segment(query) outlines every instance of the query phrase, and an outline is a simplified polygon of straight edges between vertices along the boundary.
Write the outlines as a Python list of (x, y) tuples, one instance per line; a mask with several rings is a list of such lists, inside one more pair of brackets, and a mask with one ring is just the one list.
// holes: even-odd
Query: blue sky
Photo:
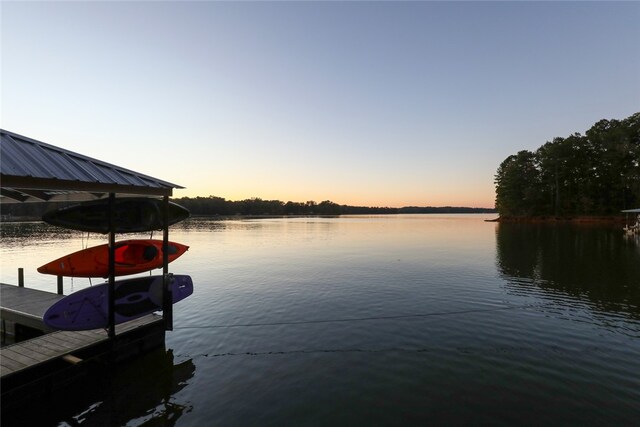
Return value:
[(600, 119), (624, 118), (640, 110), (640, 2), (37, 2), (1, 2), (1, 127), (9, 130), (185, 186), (176, 196), (214, 195), (233, 200), (255, 197), (287, 201), (330, 200), (343, 204), (394, 206), (421, 205), (494, 206), (494, 171), (505, 157), (522, 149), (533, 150), (555, 137), (584, 131)]

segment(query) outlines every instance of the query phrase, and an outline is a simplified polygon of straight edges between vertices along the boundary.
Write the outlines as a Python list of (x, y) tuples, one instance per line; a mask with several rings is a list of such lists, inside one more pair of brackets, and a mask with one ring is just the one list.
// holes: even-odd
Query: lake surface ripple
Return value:
[[(484, 222), (488, 215), (396, 215), (234, 220), (191, 219), (171, 228), (170, 239), (191, 246), (188, 252), (169, 266), (172, 272), (193, 276), (195, 295), (174, 306), (175, 330), (167, 333), (166, 348), (124, 366), (114, 367), (80, 396), (69, 395), (50, 409), (49, 425), (401, 425), (424, 423), (439, 425), (637, 425), (640, 414), (640, 241), (626, 238), (620, 229), (605, 227), (500, 224)], [(64, 231), (38, 223), (2, 224), (2, 283), (16, 283), (16, 267), (24, 267), (27, 286), (54, 292), (55, 278), (38, 274), (35, 269), (46, 262), (87, 245), (105, 243), (105, 237)], [(89, 286), (88, 279), (65, 280), (65, 294)], [(28, 422), (30, 413), (8, 422)]]

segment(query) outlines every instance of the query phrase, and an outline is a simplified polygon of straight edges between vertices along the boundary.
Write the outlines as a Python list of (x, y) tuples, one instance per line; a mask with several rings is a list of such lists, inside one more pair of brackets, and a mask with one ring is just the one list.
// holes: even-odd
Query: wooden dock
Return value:
[(56, 302), (65, 296), (53, 293), (0, 283), (0, 318), (5, 321), (11, 321), (44, 332), (51, 332), (53, 331), (44, 324), (43, 319), (44, 314), (49, 307)]
[(0, 348), (0, 386), (2, 407), (3, 411), (32, 402), (83, 378), (87, 374), (91, 367), (120, 362), (164, 345), (165, 333), (163, 316), (152, 314), (116, 326), (116, 338), (109, 339), (107, 331), (103, 329), (84, 331), (52, 331), (43, 323), (43, 314), (49, 306), (64, 296), (56, 294), (4, 284), (0, 284), (0, 316), (3, 322), (9, 321), (40, 331), (43, 335)]

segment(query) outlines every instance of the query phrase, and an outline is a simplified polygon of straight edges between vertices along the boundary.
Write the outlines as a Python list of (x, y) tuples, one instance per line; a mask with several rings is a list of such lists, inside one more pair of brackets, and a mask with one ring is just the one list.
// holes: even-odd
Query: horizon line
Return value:
[(285, 202), (285, 201), (278, 199), (267, 199), (259, 197), (252, 197), (235, 200), (228, 199), (224, 197), (215, 195), (203, 196), (198, 195), (196, 196), (179, 196), (181, 197), (172, 196), (173, 199), (188, 198), (186, 199), (205, 198), (205, 199), (212, 198), (218, 198), (223, 200), (226, 202), (238, 202), (256, 200), (268, 202), (294, 203), (303, 204), (311, 202), (316, 204), (327, 202), (335, 204), (339, 206), (354, 207), (389, 209), (401, 209), (414, 208), (423, 209), (427, 208), (442, 209), (473, 209), (496, 210), (496, 207), (479, 207), (458, 205), (460, 206), (450, 205), (437, 206), (431, 205), (406, 205), (398, 207), (399, 206), (367, 205), (357, 205), (342, 203), (338, 203), (328, 199), (318, 202), (314, 200), (308, 200), (304, 202), (289, 200)]

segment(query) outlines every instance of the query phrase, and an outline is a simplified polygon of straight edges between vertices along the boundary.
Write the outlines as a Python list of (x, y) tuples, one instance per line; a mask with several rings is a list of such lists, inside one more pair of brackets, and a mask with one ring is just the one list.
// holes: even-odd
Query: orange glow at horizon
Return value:
[(453, 191), (449, 194), (435, 194), (431, 196), (422, 198), (414, 197), (409, 197), (405, 195), (375, 197), (341, 193), (337, 192), (333, 194), (324, 193), (306, 194), (302, 192), (270, 191), (261, 194), (257, 192), (212, 190), (186, 188), (181, 190), (174, 190), (173, 198), (190, 197), (219, 197), (229, 201), (237, 201), (258, 198), (265, 200), (279, 200), (283, 202), (300, 202), (313, 201), (317, 203), (328, 200), (341, 205), (373, 207), (383, 207), (398, 208), (411, 206), (424, 207), (442, 207), (446, 206), (480, 208), (494, 208), (495, 202), (495, 197), (493, 193), (487, 196), (486, 192), (482, 194), (460, 194)]

